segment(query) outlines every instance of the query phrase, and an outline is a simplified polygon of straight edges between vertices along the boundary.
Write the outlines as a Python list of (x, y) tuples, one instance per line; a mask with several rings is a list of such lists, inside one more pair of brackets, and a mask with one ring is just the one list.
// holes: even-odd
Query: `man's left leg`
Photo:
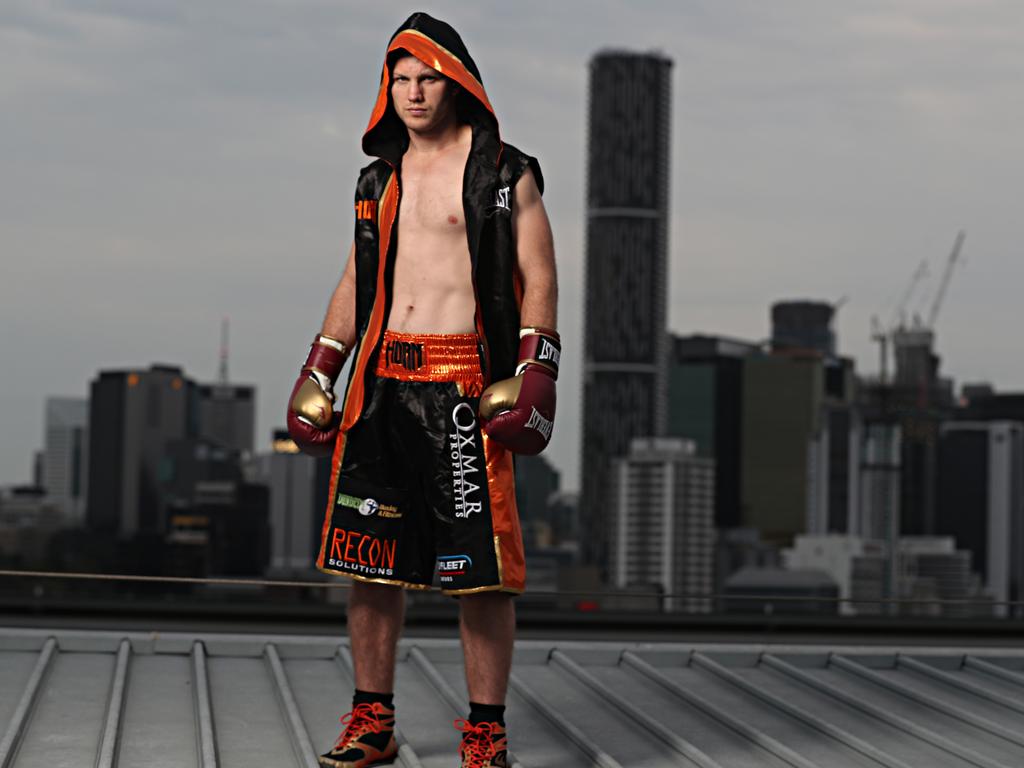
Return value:
[(505, 733), (504, 708), (511, 665), (515, 627), (515, 613), (512, 595), (496, 592), (484, 592), (460, 597), (460, 631), (465, 660), (466, 677), (471, 709), (468, 721), (461, 721), (460, 728), (464, 733), (461, 750), (462, 768), (504, 768), (507, 764), (507, 742)]

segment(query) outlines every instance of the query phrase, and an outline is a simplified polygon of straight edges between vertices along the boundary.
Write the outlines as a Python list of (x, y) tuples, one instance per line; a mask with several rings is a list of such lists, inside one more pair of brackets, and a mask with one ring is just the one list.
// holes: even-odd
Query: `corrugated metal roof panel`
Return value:
[[(675, 765), (708, 768), (910, 768), (1014, 768), (1024, 765), (1024, 651), (1015, 649), (639, 644), (608, 642), (545, 642), (535, 640), (518, 642), (507, 715), (515, 765), (525, 768), (587, 766), (650, 768)], [(348, 709), (353, 683), (348, 647), (316, 637), (21, 630), (0, 630), (0, 768), (151, 766), (159, 768), (315, 767), (315, 755), (331, 744), (339, 732), (337, 717)], [(455, 766), (458, 739), (451, 720), (465, 715), (467, 700), (459, 647), (456, 641), (403, 639), (396, 681), (402, 768)]]

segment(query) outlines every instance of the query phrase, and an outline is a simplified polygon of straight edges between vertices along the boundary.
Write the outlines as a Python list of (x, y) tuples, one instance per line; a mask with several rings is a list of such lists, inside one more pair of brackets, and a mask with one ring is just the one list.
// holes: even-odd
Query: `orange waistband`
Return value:
[(435, 382), (463, 380), (482, 376), (478, 336), (474, 334), (414, 334), (386, 330), (381, 345), (375, 372), (377, 376), (408, 381)]

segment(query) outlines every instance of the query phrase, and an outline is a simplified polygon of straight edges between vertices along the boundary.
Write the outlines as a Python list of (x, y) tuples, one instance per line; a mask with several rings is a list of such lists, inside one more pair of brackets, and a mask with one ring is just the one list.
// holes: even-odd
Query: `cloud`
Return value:
[[(434, 1), (427, 10), (455, 23), (478, 61), (507, 139), (541, 158), (558, 251), (566, 354), (553, 455), (570, 487), (576, 483), (582, 350), (583, 198), (586, 158), (587, 60), (604, 46), (662, 51), (674, 59), (670, 326), (754, 338), (768, 336), (768, 304), (783, 296), (851, 297), (837, 318), (840, 346), (869, 370), (876, 364), (867, 324), (924, 257), (942, 261), (958, 228), (968, 228), (967, 265), (956, 277), (940, 322), (939, 344), (946, 368), (963, 377), (981, 370), (1005, 387), (1024, 386), (1024, 363), (992, 342), (1018, 323), (1013, 287), (1024, 280), (1016, 202), (1024, 169), (1018, 138), (1024, 121), (1023, 16), (1018, 2), (874, 1), (839, 7), (810, 0), (667, 3), (555, 3), (526, 0), (502, 5)], [(374, 96), (385, 41), (410, 10), (400, 3), (346, 4), (328, 0), (222, 0), (198, 3), (8, 0), (0, 9), (0, 147), (5, 169), (0, 185), (1, 321), (0, 354), (7, 361), (0, 382), (0, 482), (26, 479), (29, 446), (39, 445), (44, 394), (83, 393), (98, 368), (172, 359), (200, 380), (215, 375), (220, 316), (232, 316), (232, 372), (259, 387), (259, 440), (281, 421), (282, 404), (310, 334), (317, 328), (350, 238), (352, 183), (364, 159), (357, 147)]]

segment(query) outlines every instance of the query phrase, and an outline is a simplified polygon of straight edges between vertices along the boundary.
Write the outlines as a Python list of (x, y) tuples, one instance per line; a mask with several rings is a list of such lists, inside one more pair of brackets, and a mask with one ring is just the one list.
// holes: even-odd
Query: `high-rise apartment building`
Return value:
[(666, 323), (671, 73), (671, 61), (662, 55), (609, 51), (594, 55), (590, 65), (584, 373), (584, 396), (581, 456), (581, 522), (588, 535), (585, 558), (604, 567), (608, 557), (607, 479), (612, 459), (626, 454), (632, 437), (664, 434), (665, 419), (667, 339)]
[(63, 523), (72, 525), (84, 523), (88, 466), (88, 429), (89, 401), (83, 398), (50, 397), (45, 402), (45, 433), (42, 476), (48, 500), (59, 510)]
[(628, 456), (612, 460), (611, 484), (614, 509), (611, 548), (611, 570), (615, 587), (657, 586), (665, 595), (665, 610), (710, 611), (714, 564), (714, 460), (697, 456), (695, 443), (682, 438), (657, 438), (633, 438)]

